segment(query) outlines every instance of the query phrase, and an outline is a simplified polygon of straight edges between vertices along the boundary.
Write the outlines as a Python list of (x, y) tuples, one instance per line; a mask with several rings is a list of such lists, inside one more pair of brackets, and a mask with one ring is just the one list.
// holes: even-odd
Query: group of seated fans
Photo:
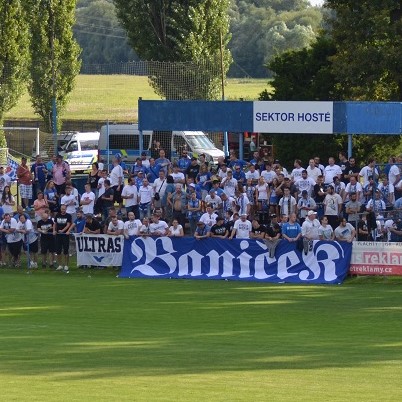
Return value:
[(335, 240), (339, 241), (370, 240), (402, 241), (402, 225), (398, 212), (402, 207), (402, 182), (399, 168), (402, 158), (391, 158), (380, 176), (374, 159), (370, 159), (364, 167), (358, 167), (355, 159), (340, 151), (338, 162), (331, 156), (326, 166), (322, 165), (319, 157), (312, 157), (306, 167), (296, 158), (292, 171), (283, 167), (278, 160), (262, 160), (258, 151), (254, 152), (250, 160), (240, 160), (235, 150), (226, 158), (220, 158), (217, 165), (209, 164), (204, 155), (190, 157), (184, 148), (179, 159), (172, 163), (161, 148), (158, 157), (148, 158), (144, 152), (132, 166), (127, 166), (116, 154), (109, 170), (97, 163), (93, 163), (84, 191), (80, 195), (75, 187), (68, 163), (58, 154), (45, 164), (39, 155), (30, 167), (24, 158), (17, 169), (18, 187), (22, 205), (17, 205), (11, 191), (11, 180), (0, 166), (1, 220), (0, 229), (1, 233), (0, 264), (12, 264), (18, 267), (22, 249), (28, 251), (32, 269), (38, 266), (37, 257), (40, 248), (43, 267), (53, 265), (55, 256), (57, 269), (68, 271), (69, 259), (70, 233), (78, 233), (135, 236), (193, 236), (198, 240), (210, 237), (225, 239), (242, 238), (260, 239), (265, 242), (272, 258), (279, 240), (296, 242), (305, 253), (309, 252), (313, 240)]

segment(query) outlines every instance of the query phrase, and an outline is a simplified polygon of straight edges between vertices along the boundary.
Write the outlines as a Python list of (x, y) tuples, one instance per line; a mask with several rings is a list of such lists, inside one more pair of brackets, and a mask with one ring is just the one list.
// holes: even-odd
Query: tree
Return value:
[[(288, 51), (273, 59), (269, 65), (269, 69), (274, 73), (274, 78), (271, 82), (272, 92), (265, 91), (261, 93), (260, 100), (297, 101), (327, 101), (336, 100), (338, 96), (335, 89), (337, 83), (331, 71), (331, 64), (330, 57), (335, 54), (335, 46), (332, 40), (326, 36), (320, 36), (311, 47), (296, 51)], [(276, 156), (285, 165), (292, 166), (294, 159), (300, 158), (307, 167), (308, 160), (318, 152), (323, 161), (327, 160), (329, 156), (336, 156), (339, 150), (344, 149), (346, 138), (334, 135), (315, 135), (302, 134), (298, 135), (271, 135)], [(293, 153), (297, 149), (297, 156)]]
[(31, 40), (30, 45), (31, 59), (30, 74), (31, 78), (28, 88), (34, 110), (43, 119), (47, 131), (53, 131), (53, 119), (52, 100), (55, 99), (57, 110), (57, 130), (61, 124), (59, 116), (67, 104), (68, 96), (74, 86), (75, 77), (79, 72), (81, 63), (79, 59), (80, 49), (73, 37), (72, 29), (74, 22), (76, 0), (29, 0), (28, 5), (30, 16)]
[[(28, 30), (23, 8), (20, 0), (0, 0), (0, 14), (1, 18), (0, 39), (0, 126), (2, 125), (4, 113), (11, 109), (16, 103), (24, 90), (25, 81), (27, 77), (27, 69), (29, 60), (28, 45)], [(3, 133), (0, 134), (0, 147), (6, 147), (5, 138)]]
[[(188, 69), (184, 64), (175, 69), (168, 71), (163, 65), (160, 69), (154, 68), (150, 75), (150, 80), (157, 93), (167, 98), (184, 99), (215, 99), (218, 95), (218, 90), (221, 77), (220, 64), (220, 38), (222, 38), (223, 58), (223, 74), (225, 75), (231, 62), (230, 52), (226, 48), (227, 44), (230, 39), (228, 14), (229, 0), (189, 0), (184, 2), (177, 0), (149, 0), (145, 2), (141, 0), (115, 0), (117, 14), (127, 32), (130, 43), (140, 58), (146, 60), (173, 62), (194, 62), (196, 68)], [(204, 80), (194, 78), (204, 77)], [(185, 81), (186, 85), (181, 87)]]
[(85, 3), (82, 0), (77, 3), (76, 18), (76, 23), (74, 26), (74, 35), (82, 50), (81, 56), (83, 65), (93, 64), (116, 63), (138, 60), (138, 57), (128, 44), (125, 31), (121, 26), (119, 20), (117, 19), (115, 7), (112, 0), (95, 0)]
[(367, 100), (391, 100), (398, 101), (402, 100), (402, 72), (401, 65), (402, 43), (402, 0), (326, 0), (326, 6), (334, 11), (329, 20), (332, 36), (336, 45), (337, 51), (333, 58), (333, 71), (339, 81), (339, 86), (344, 99)]
[(230, 71), (229, 75), (242, 76), (246, 73), (254, 77), (267, 77), (270, 73), (265, 67), (273, 58), (287, 50), (294, 50), (309, 46), (314, 41), (322, 21), (322, 11), (318, 8), (310, 7), (306, 0), (246, 0), (237, 0), (232, 2), (232, 6), (230, 11), (232, 39), (229, 45), (235, 62)]

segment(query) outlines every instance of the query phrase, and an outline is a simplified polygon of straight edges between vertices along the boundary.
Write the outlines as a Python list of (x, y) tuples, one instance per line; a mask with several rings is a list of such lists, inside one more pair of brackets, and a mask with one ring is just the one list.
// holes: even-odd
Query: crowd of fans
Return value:
[(308, 253), (314, 239), (342, 241), (371, 240), (402, 241), (402, 225), (398, 212), (402, 207), (402, 181), (399, 167), (402, 157), (391, 157), (380, 175), (374, 159), (369, 159), (364, 167), (359, 167), (353, 157), (347, 158), (344, 152), (339, 153), (338, 160), (331, 156), (326, 166), (322, 165), (319, 157), (311, 157), (307, 166), (299, 159), (295, 160), (292, 169), (287, 170), (278, 160), (262, 160), (257, 149), (248, 160), (241, 160), (233, 149), (227, 158), (220, 158), (217, 165), (210, 165), (204, 155), (190, 157), (185, 149), (178, 160), (172, 163), (167, 157), (164, 150), (160, 148), (158, 157), (147, 158), (146, 152), (131, 166), (126, 165), (118, 153), (113, 159), (112, 166), (108, 169), (97, 163), (93, 164), (84, 189), (80, 194), (74, 184), (69, 165), (60, 155), (54, 156), (50, 162), (44, 163), (39, 155), (30, 167), (24, 157), (17, 171), (20, 206), (12, 195), (11, 179), (0, 166), (1, 228), (0, 264), (12, 264), (19, 267), (22, 250), (28, 251), (31, 268), (38, 267), (37, 255), (40, 249), (43, 267), (54, 265), (57, 256), (56, 269), (68, 271), (69, 261), (70, 233), (82, 233), (133, 236), (193, 236), (198, 240), (210, 237), (223, 239), (250, 238), (264, 240), (273, 258), (278, 241), (297, 242), (298, 247)]

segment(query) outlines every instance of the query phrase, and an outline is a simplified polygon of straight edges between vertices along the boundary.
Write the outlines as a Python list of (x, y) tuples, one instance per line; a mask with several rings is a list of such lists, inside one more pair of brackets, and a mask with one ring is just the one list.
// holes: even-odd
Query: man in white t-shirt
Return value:
[(276, 173), (272, 168), (272, 167), (271, 163), (267, 163), (266, 165), (265, 163), (265, 171), (264, 169), (261, 173), (261, 176), (264, 177), (266, 183), (272, 183), (273, 179), (278, 177)]
[(331, 156), (328, 160), (329, 165), (325, 167), (323, 175), (324, 175), (324, 184), (327, 185), (333, 183), (335, 175), (336, 176), (338, 176), (341, 180), (342, 172), (340, 166), (335, 164), (335, 159)]
[(314, 159), (310, 159), (309, 161), (309, 165), (306, 169), (308, 177), (313, 179), (315, 183), (316, 181), (317, 183), (317, 178), (322, 174), (321, 170), (317, 167), (315, 165)]
[(395, 161), (393, 157), (391, 157), (390, 156), (389, 161), (391, 164), (390, 171), (389, 169), (388, 177), (389, 183), (395, 186), (400, 182), (401, 178), (400, 171), (398, 167), (395, 163)]
[(214, 212), (212, 204), (207, 204), (206, 208), (206, 212), (200, 217), (200, 222), (202, 222), (207, 226), (211, 228), (212, 226), (216, 224), (216, 218), (219, 216)]
[(358, 176), (363, 178), (363, 188), (367, 186), (370, 182), (369, 177), (373, 177), (375, 182), (378, 178), (378, 174), (379, 175), (377, 168), (375, 168), (375, 164), (376, 162), (374, 158), (370, 158), (367, 165), (362, 168)]
[(4, 173), (4, 167), (2, 166), (0, 166), (0, 193), (1, 195), (3, 191), (5, 186), (10, 186), (11, 184), (11, 179), (9, 175)]
[(355, 238), (356, 234), (356, 230), (355, 229), (351, 224), (347, 222), (346, 218), (343, 218), (340, 223), (338, 227), (334, 230), (335, 235), (335, 239), (338, 241), (343, 241), (352, 242)]
[(139, 230), (142, 225), (142, 223), (139, 219), (135, 219), (135, 215), (134, 212), (129, 212), (128, 215), (128, 219), (124, 224), (124, 234), (127, 239), (131, 236), (138, 236), (139, 234)]
[(66, 186), (66, 190), (65, 188), (66, 193), (61, 199), (61, 205), (65, 205), (66, 207), (66, 213), (71, 215), (72, 219), (72, 222), (74, 222), (76, 218), (76, 198), (74, 194), (72, 192), (72, 187), (70, 186)]
[(165, 221), (161, 220), (159, 214), (155, 213), (152, 216), (152, 221), (149, 226), (150, 226), (150, 232), (151, 236), (167, 236), (169, 227)]
[(173, 178), (175, 184), (179, 184), (183, 187), (185, 183), (185, 175), (179, 170), (179, 166), (177, 164), (173, 164), (173, 170), (170, 174)]
[(84, 215), (87, 214), (93, 214), (94, 210), (95, 194), (91, 191), (91, 187), (89, 183), (88, 183), (86, 184), (85, 185), (85, 193), (82, 194), (80, 204), (82, 207), (82, 211)]
[(293, 183), (296, 183), (298, 180), (302, 178), (302, 173), (305, 169), (301, 166), (301, 160), (297, 159), (294, 162), (294, 168), (291, 173), (291, 179)]
[(229, 238), (232, 239), (236, 236), (236, 239), (249, 239), (250, 237), (250, 233), (252, 230), (252, 226), (251, 222), (247, 219), (247, 214), (242, 214), (239, 219), (235, 222), (233, 227), (232, 232)]
[(320, 223), (316, 217), (317, 213), (315, 212), (317, 211), (309, 210), (306, 218), (302, 225), (302, 230), (303, 244), (304, 254), (307, 255), (308, 251), (312, 251), (313, 240), (319, 240), (319, 231)]
[(327, 189), (327, 195), (326, 195), (323, 203), (324, 205), (324, 215), (328, 217), (328, 222), (334, 230), (338, 226), (339, 220), (343, 205), (342, 199), (340, 195), (334, 192), (334, 188), (333, 185), (329, 185)]
[(125, 204), (126, 212), (134, 212), (135, 215), (139, 217), (139, 214), (137, 206), (138, 202), (138, 192), (137, 188), (135, 184), (135, 180), (132, 176), (128, 180), (128, 184), (124, 186), (122, 192), (122, 197), (124, 201), (125, 199)]
[(122, 235), (124, 232), (124, 223), (121, 219), (120, 221), (117, 216), (114, 216), (108, 226), (107, 230), (107, 234), (112, 235), (117, 235), (115, 236)]

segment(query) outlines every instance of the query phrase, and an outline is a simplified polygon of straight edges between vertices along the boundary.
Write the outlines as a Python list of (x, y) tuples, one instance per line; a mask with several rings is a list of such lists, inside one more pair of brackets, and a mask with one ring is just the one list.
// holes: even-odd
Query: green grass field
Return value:
[(398, 401), (402, 399), (400, 382), (402, 365), (402, 280), (395, 278), (354, 278), (339, 286), (301, 286), (219, 281), (157, 280), (125, 280), (116, 278), (116, 273), (111, 271), (89, 271), (73, 269), (70, 274), (36, 271), (28, 275), (26, 270), (1, 269), (0, 274), (0, 387), (2, 400), (10, 401)]
[[(137, 108), (139, 96), (145, 99), (160, 99), (148, 84), (147, 77), (123, 75), (78, 75), (75, 88), (71, 94), (69, 102), (65, 111), (62, 115), (63, 119), (91, 120), (136, 121), (138, 117)], [(235, 99), (256, 100), (261, 92), (268, 87), (268, 79), (228, 79), (225, 91), (226, 99)], [(5, 115), (5, 119), (32, 119), (36, 117), (30, 103), (28, 94), (26, 92), (16, 106)]]

